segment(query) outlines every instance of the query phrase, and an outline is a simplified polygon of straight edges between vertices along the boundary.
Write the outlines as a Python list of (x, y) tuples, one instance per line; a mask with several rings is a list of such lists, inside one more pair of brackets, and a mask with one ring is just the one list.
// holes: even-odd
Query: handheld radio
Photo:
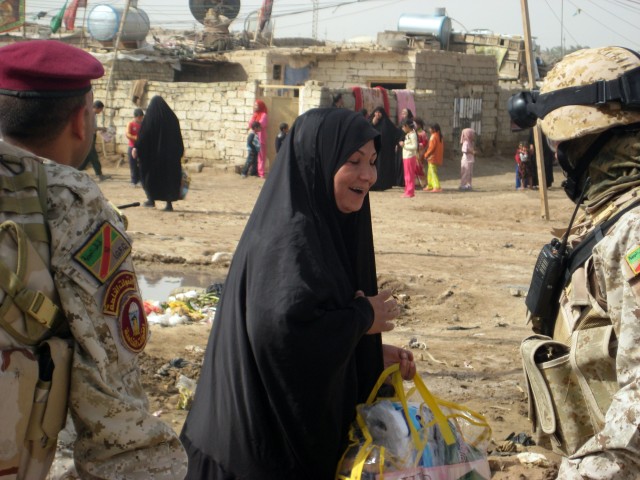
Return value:
[(552, 336), (559, 307), (559, 297), (566, 283), (565, 275), (569, 254), (567, 250), (567, 240), (577, 213), (590, 182), (590, 178), (587, 178), (578, 202), (577, 202), (565, 234), (560, 242), (556, 237), (544, 246), (539, 254), (535, 265), (525, 303), (532, 316), (540, 319), (540, 330), (543, 335)]

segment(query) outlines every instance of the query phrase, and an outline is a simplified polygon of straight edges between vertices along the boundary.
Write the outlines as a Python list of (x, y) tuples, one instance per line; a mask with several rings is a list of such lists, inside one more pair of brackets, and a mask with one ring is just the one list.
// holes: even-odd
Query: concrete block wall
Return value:
[[(319, 57), (316, 64), (311, 70), (309, 79), (321, 81), (329, 88), (341, 88), (355, 86), (367, 86), (372, 81), (379, 82), (406, 83), (413, 79), (413, 64), (408, 60), (406, 53), (371, 51), (361, 51), (350, 53), (342, 52), (334, 58)], [(413, 88), (412, 83), (408, 83), (407, 88)]]
[(507, 108), (507, 104), (510, 97), (514, 94), (522, 90), (522, 88), (511, 88), (509, 89), (500, 89), (498, 98), (499, 110), (496, 138), (496, 152), (505, 155), (510, 155), (515, 154), (516, 149), (520, 141), (528, 141), (529, 135), (529, 129), (513, 132), (511, 130), (511, 120)]
[[(113, 80), (145, 79), (150, 80), (164, 82), (170, 82), (174, 81), (175, 70), (170, 63), (163, 63), (152, 61), (135, 61), (119, 58), (113, 73)], [(106, 72), (110, 71), (111, 66), (111, 62), (104, 64)]]
[[(300, 93), (300, 114), (310, 109), (320, 107), (326, 107), (330, 105), (332, 100), (332, 95), (338, 93), (339, 91), (329, 89), (328, 87), (324, 86), (322, 82), (312, 81), (307, 81)], [(352, 95), (350, 97), (346, 90), (343, 90), (343, 98), (347, 101), (352, 101), (351, 109), (353, 109), (353, 105), (355, 102)]]
[(416, 83), (416, 115), (420, 116), (428, 123), (439, 123), (448, 146), (445, 150), (445, 155), (459, 155), (459, 129), (454, 130), (454, 102), (456, 98), (482, 99), (481, 134), (478, 139), (478, 147), (482, 154), (488, 155), (496, 152), (495, 146), (497, 133), (498, 101), (498, 81), (495, 58), (481, 55), (473, 55), (450, 52), (422, 50), (416, 53), (415, 79)]
[[(246, 157), (247, 125), (252, 114), (256, 91), (255, 82), (188, 83), (148, 82), (140, 107), (145, 110), (153, 96), (160, 94), (174, 111), (180, 122), (185, 148), (185, 158), (194, 161), (201, 161), (210, 166), (231, 167), (239, 163), (243, 163)], [(133, 110), (139, 106), (132, 103), (130, 95), (133, 81), (113, 81), (113, 93), (108, 101), (105, 93), (106, 80), (103, 79), (94, 83), (94, 97), (105, 102), (104, 125), (108, 127), (112, 125), (116, 128), (116, 139), (106, 147), (109, 155), (126, 155), (128, 144), (126, 136), (126, 127), (133, 117)], [(98, 117), (98, 125), (103, 126), (103, 118)]]
[(272, 66), (269, 61), (269, 50), (238, 50), (226, 53), (225, 55), (230, 62), (237, 63), (243, 66), (249, 80), (269, 84), (274, 83), (271, 79)]

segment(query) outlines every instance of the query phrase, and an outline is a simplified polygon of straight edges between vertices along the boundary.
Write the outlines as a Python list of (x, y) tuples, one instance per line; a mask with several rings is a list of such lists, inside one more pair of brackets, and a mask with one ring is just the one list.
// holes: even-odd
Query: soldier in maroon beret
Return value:
[(95, 130), (95, 117), (92, 109), (93, 97), (90, 80), (102, 77), (104, 73), (103, 65), (89, 53), (58, 41), (46, 40), (35, 40), (16, 43), (0, 48), (0, 132), (5, 141), (61, 164), (79, 166), (89, 151)]
[(0, 434), (2, 438), (0, 477), (37, 480), (46, 478), (55, 454), (57, 437), (69, 412), (78, 435), (73, 447), (75, 472), (67, 472), (71, 477), (108, 479), (141, 478), (172, 480), (186, 476), (186, 456), (174, 429), (152, 414), (140, 378), (138, 359), (150, 335), (131, 255), (131, 242), (122, 219), (88, 175), (76, 169), (87, 156), (95, 131), (91, 82), (105, 73), (100, 62), (87, 52), (57, 41), (25, 41), (0, 48), (0, 281)]

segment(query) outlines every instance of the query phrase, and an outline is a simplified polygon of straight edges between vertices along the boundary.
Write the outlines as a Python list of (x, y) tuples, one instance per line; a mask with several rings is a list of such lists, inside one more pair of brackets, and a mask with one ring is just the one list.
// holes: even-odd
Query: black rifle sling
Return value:
[(607, 232), (623, 214), (638, 206), (638, 202), (634, 202), (617, 213), (612, 217), (606, 221), (596, 226), (592, 232), (580, 242), (578, 246), (572, 251), (568, 259), (565, 274), (565, 286), (575, 271), (583, 265), (592, 254), (592, 251), (595, 246), (604, 236)]

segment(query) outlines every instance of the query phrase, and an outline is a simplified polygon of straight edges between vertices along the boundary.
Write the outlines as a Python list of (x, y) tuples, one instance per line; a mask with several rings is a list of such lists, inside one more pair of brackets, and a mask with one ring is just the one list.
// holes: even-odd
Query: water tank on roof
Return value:
[[(99, 41), (111, 41), (116, 39), (122, 16), (124, 12), (124, 8), (105, 4), (101, 4), (94, 7), (89, 13), (87, 23), (89, 33), (92, 38)], [(139, 8), (129, 7), (123, 28), (121, 40), (125, 42), (145, 40), (150, 28), (150, 23), (147, 14)]]
[(432, 36), (439, 40), (442, 49), (447, 49), (452, 28), (451, 23), (451, 19), (445, 15), (445, 9), (439, 7), (433, 15), (425, 14), (402, 14), (398, 21), (398, 31), (417, 36)]

